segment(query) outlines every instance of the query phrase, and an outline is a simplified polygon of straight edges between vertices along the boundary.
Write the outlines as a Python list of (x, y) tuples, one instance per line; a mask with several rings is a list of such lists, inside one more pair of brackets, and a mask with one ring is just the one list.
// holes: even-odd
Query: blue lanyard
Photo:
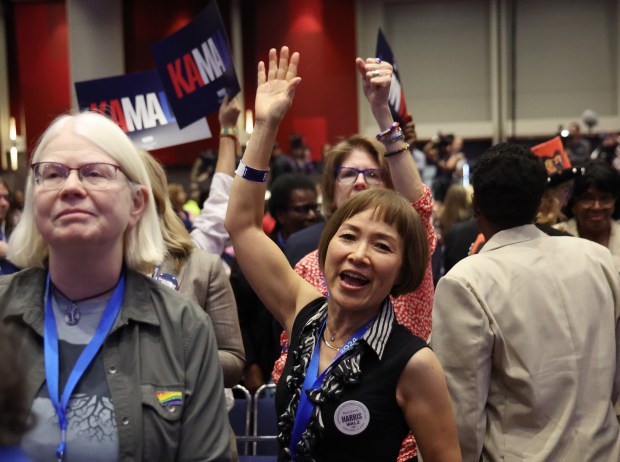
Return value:
[(116, 287), (112, 296), (107, 305), (94, 335), (90, 342), (85, 347), (73, 368), (63, 390), (61, 400), (59, 400), (59, 348), (57, 328), (52, 306), (52, 297), (50, 289), (50, 277), (48, 272), (46, 282), (46, 301), (44, 331), (44, 351), (46, 378), (49, 395), (57, 414), (61, 433), (61, 440), (56, 450), (57, 461), (63, 461), (66, 450), (66, 434), (67, 426), (66, 411), (71, 394), (84, 373), (98, 352), (118, 315), (120, 311), (124, 295), (125, 283), (125, 275), (123, 274)]
[(284, 249), (286, 245), (286, 241), (283, 237), (281, 232), (278, 232), (277, 236), (278, 244), (281, 249)]
[(314, 406), (308, 398), (307, 391), (320, 388), (326, 374), (337, 362), (341, 356), (351, 349), (366, 332), (375, 319), (373, 318), (359, 329), (353, 335), (340, 349), (331, 363), (321, 374), (317, 376), (318, 372), (320, 349), (319, 345), (326, 325), (326, 320), (324, 320), (320, 329), (318, 335), (310, 362), (307, 369), (303, 385), (301, 391), (294, 424), (291, 437), (290, 448), (292, 455), (292, 460), (294, 460), (296, 454), (295, 447), (301, 439), (301, 436), (307, 425)]

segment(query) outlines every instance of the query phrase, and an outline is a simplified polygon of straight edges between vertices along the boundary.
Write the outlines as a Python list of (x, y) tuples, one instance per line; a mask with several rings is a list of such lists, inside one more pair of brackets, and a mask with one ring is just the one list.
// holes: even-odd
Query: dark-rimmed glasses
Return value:
[(586, 208), (592, 208), (598, 201), (599, 207), (607, 208), (613, 206), (615, 203), (616, 198), (613, 194), (603, 193), (604, 194), (597, 195), (585, 194), (576, 200), (580, 205)]
[(73, 170), (77, 171), (78, 177), (85, 189), (96, 190), (104, 190), (108, 189), (111, 183), (116, 180), (116, 174), (120, 167), (119, 165), (104, 163), (89, 163), (76, 168), (72, 168), (61, 163), (53, 162), (40, 162), (31, 165), (36, 183), (43, 188), (52, 190), (61, 188), (65, 183), (70, 174)]
[(373, 168), (360, 170), (352, 167), (338, 167), (336, 170), (336, 180), (341, 183), (346, 184), (354, 184), (359, 174), (362, 174), (367, 185), (372, 186), (380, 185), (384, 184), (382, 177), (382, 171), (378, 168)]

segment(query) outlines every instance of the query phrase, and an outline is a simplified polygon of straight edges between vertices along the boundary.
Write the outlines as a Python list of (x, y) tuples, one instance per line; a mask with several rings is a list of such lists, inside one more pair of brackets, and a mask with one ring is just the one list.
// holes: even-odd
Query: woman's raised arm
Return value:
[[(393, 70), (392, 65), (377, 58), (368, 58), (364, 60), (357, 57), (356, 64), (362, 79), (363, 91), (368, 101), (373, 115), (378, 125), (380, 132), (387, 132), (394, 122), (389, 108), (388, 101)], [(423, 184), (416, 164), (404, 138), (389, 142), (397, 132), (393, 130), (383, 140), (393, 185), (395, 190), (400, 193), (411, 202), (415, 202), (421, 198), (424, 192)]]
[(296, 274), (277, 245), (264, 233), (261, 226), (264, 212), (264, 200), (269, 160), (279, 125), (292, 103), (295, 91), (301, 80), (297, 75), (299, 56), (296, 52), (289, 56), (288, 47), (282, 47), (279, 60), (275, 48), (269, 51), (269, 63), (267, 71), (262, 60), (258, 65), (258, 83), (255, 106), (255, 126), (234, 180), (227, 212), (225, 224), (231, 236), (237, 260), (245, 276), (258, 296), (289, 334), (297, 312), (310, 301), (321, 294)]
[(224, 226), (224, 219), (226, 212), (235, 169), (237, 146), (238, 142), (235, 127), (240, 111), (235, 100), (229, 100), (227, 95), (219, 108), (220, 134), (218, 156), (210, 188), (209, 195), (202, 205), (201, 213), (195, 219), (193, 224), (194, 228), (191, 232), (191, 237), (197, 247), (217, 255), (221, 255), (229, 239), (229, 235)]

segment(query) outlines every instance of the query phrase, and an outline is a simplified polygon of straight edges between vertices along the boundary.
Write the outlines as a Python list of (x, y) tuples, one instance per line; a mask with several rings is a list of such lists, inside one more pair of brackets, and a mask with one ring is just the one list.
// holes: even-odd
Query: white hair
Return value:
[[(32, 163), (38, 162), (47, 145), (58, 135), (65, 130), (70, 130), (75, 134), (87, 139), (116, 161), (129, 181), (138, 185), (145, 185), (148, 191), (148, 200), (142, 216), (133, 227), (127, 230), (124, 237), (124, 260), (127, 267), (142, 272), (148, 271), (162, 261), (165, 251), (149, 177), (137, 149), (119, 126), (107, 117), (94, 112), (82, 112), (75, 115), (63, 115), (54, 120), (46, 130), (39, 141), (32, 155)], [(24, 205), (24, 209), (19, 222), (12, 234), (9, 241), (8, 258), (19, 267), (43, 267), (49, 253), (48, 246), (36, 226), (34, 218), (34, 194), (35, 180), (31, 170), (27, 178)], [(131, 187), (133, 192), (137, 192), (137, 187)]]

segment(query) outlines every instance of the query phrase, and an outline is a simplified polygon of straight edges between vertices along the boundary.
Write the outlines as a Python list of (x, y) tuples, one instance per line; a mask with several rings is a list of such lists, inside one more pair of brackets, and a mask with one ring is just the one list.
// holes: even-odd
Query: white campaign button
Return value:
[(368, 425), (370, 420), (370, 415), (367, 407), (362, 402), (352, 400), (342, 403), (336, 410), (334, 416), (334, 422), (336, 427), (343, 433), (349, 435), (356, 435), (363, 432)]

